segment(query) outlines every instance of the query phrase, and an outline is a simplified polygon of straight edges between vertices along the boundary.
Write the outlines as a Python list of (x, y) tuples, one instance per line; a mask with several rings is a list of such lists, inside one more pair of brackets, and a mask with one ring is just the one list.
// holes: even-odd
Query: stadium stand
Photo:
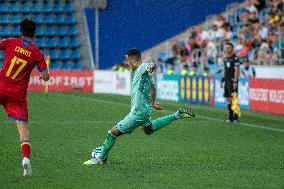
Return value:
[[(33, 42), (46, 54), (44, 55), (50, 54), (51, 58), (51, 69), (82, 69), (80, 62), (81, 54), (79, 49), (80, 45), (78, 38), (78, 32), (76, 28), (76, 20), (74, 14), (75, 11), (72, 0), (34, 0), (30, 1), (26, 0), (20, 0), (18, 1), (14, 0), (6, 1), (0, 0), (0, 26), (1, 38), (14, 37), (20, 37), (19, 24), (22, 19), (27, 18), (31, 18), (36, 21), (37, 25), (36, 38)], [(3, 54), (0, 54), (0, 61), (3, 61)], [(70, 53), (74, 52), (74, 54)]]
[(214, 16), (213, 23), (212, 21), (193, 27), (188, 30), (186, 39), (172, 40), (171, 49), (164, 51), (160, 51), (153, 59), (160, 64), (160, 72), (167, 73), (167, 71), (170, 67), (170, 63), (175, 63), (175, 70), (178, 75), (182, 69), (184, 64), (188, 64), (191, 69), (196, 62), (199, 65), (198, 72), (201, 76), (203, 67), (208, 67), (211, 75), (215, 75), (219, 73), (222, 66), (223, 47), (225, 43), (230, 41), (234, 44), (237, 55), (241, 57), (247, 57), (252, 64), (257, 65), (283, 65), (284, 51), (284, 38), (283, 34), (284, 22), (284, 15), (283, 6), (284, 2), (281, 0), (258, 0), (254, 1), (248, 0), (243, 4), (239, 5), (238, 8), (232, 11), (228, 11), (221, 15)]

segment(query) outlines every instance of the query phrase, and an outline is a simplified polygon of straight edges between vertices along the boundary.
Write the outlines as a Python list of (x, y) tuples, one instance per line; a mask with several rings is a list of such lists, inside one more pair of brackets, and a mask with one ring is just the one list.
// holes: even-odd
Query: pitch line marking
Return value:
[[(126, 106), (130, 108), (129, 104), (118, 102), (114, 102), (106, 100), (91, 98), (74, 95), (72, 95), (61, 93), (51, 93), (51, 94), (59, 96), (62, 96), (76, 98), (87, 100), (89, 101), (102, 102), (109, 104), (114, 104)], [(262, 126), (248, 123), (244, 123), (240, 122), (241, 123), (236, 123), (236, 124), (248, 127), (260, 129), (269, 130), (273, 131), (284, 132), (284, 130), (282, 129), (273, 128), (269, 127)], [(208, 120), (224, 122), (224, 120), (214, 118), (205, 116), (197, 116)], [(164, 110), (162, 111), (166, 112), (173, 113), (172, 111)]]

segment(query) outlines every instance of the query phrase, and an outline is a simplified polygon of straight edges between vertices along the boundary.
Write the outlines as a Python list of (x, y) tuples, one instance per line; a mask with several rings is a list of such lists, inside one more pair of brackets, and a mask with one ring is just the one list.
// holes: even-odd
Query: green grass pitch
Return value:
[[(111, 152), (108, 164), (101, 166), (86, 167), (82, 163), (89, 158), (93, 148), (100, 145), (104, 139), (107, 131), (125, 116), (130, 111), (130, 97), (86, 94), (52, 93), (46, 94), (33, 92), (28, 95), (30, 121), (29, 125), (32, 138), (32, 156), (33, 178), (26, 178), (22, 177), (21, 156), (17, 132), (14, 121), (7, 118), (1, 106), (0, 113), (0, 145), (0, 188), (34, 188), (38, 189), (43, 188), (137, 188), (265, 188), (284, 188), (284, 116), (243, 110), (240, 124), (227, 124), (222, 121), (226, 115), (226, 110), (207, 106), (199, 106), (196, 119), (179, 120), (150, 136), (145, 135), (141, 129), (137, 129), (130, 135), (125, 135), (119, 138)], [(188, 104), (165, 101), (160, 101), (165, 110), (153, 112), (153, 119), (176, 111), (178, 107), (195, 107)]]

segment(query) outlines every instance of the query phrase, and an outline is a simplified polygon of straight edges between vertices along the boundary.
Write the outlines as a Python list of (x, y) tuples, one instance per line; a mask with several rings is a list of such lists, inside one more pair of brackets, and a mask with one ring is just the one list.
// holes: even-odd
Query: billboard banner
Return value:
[(227, 105), (227, 103), (225, 97), (223, 96), (224, 94), (224, 88), (221, 88), (221, 78), (222, 77), (219, 76), (215, 77), (215, 106), (218, 107), (226, 107)]
[[(249, 83), (248, 79), (244, 78), (239, 78), (238, 89), (238, 98), (240, 106), (241, 109), (245, 109), (248, 110), (249, 108)], [(226, 98), (222, 95), (224, 95), (224, 88), (221, 88), (221, 78), (222, 77), (218, 76), (216, 77), (215, 78), (215, 106), (218, 107), (227, 107), (227, 103)]]
[[(93, 70), (88, 71), (70, 70), (55, 70), (51, 70), (50, 73), (50, 79), (48, 82), (48, 91), (69, 92), (87, 92), (92, 93), (93, 91)], [(39, 80), (40, 73), (36, 71), (33, 71), (30, 78), (28, 90), (31, 91), (44, 91), (46, 86), (45, 82), (43, 80)]]
[(157, 74), (157, 79), (156, 83), (157, 87), (157, 98), (159, 99), (168, 100), (179, 101), (180, 99), (180, 82), (181, 76), (179, 75), (171, 75), (161, 74)]
[(209, 77), (209, 103), (211, 106), (215, 106), (215, 78), (213, 77)]
[(260, 79), (252, 78), (249, 83), (250, 87), (250, 94), (249, 92), (250, 100), (250, 109), (279, 114), (284, 114), (284, 80), (276, 79)]
[(183, 101), (192, 103), (205, 104), (209, 104), (210, 90), (209, 86), (210, 82), (210, 81), (209, 77), (199, 76), (191, 76), (193, 77), (187, 76), (182, 76), (180, 80), (180, 100)]
[(94, 91), (92, 92), (97, 93), (117, 94), (122, 95), (130, 95), (131, 85), (131, 73), (129, 72), (106, 71), (100, 70), (96, 70), (98, 71), (94, 71), (94, 88), (93, 86)]
[(238, 99), (240, 106), (241, 110), (242, 109), (248, 110), (249, 108), (249, 80), (246, 78), (239, 78), (238, 87)]

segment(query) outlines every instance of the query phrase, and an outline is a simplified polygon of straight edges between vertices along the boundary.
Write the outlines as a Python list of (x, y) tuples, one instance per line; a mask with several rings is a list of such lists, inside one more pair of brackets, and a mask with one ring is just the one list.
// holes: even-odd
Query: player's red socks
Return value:
[(29, 140), (24, 140), (22, 141), (21, 142), (22, 156), (22, 158), (26, 157), (30, 159), (30, 153), (31, 145)]

